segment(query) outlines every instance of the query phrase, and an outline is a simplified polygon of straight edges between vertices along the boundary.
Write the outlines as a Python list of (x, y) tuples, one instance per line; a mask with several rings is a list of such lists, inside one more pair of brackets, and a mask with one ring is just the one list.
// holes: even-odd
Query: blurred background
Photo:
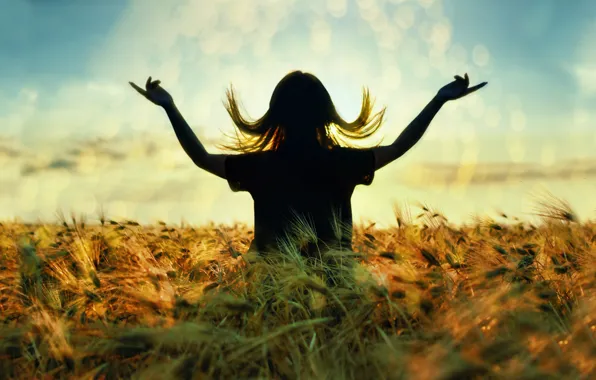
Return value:
[(56, 221), (55, 211), (83, 213), (94, 219), (101, 208), (111, 217), (177, 223), (182, 219), (191, 223), (253, 221), (252, 201), (248, 193), (231, 193), (226, 182), (195, 167), (180, 146), (164, 112), (137, 94), (126, 82), (144, 83), (148, 76), (160, 79), (210, 153), (234, 129), (222, 104), (226, 87), (233, 83), (249, 115), (256, 118), (265, 112), (275, 84), (292, 69), (313, 72), (326, 85), (341, 115), (352, 120), (359, 112), (362, 85), (369, 87), (379, 106), (388, 106), (385, 125), (368, 144), (392, 142), (444, 84), (467, 72), (473, 85), (486, 80), (490, 85), (470, 97), (447, 104), (433, 122), (424, 138), (402, 158), (377, 173), (373, 185), (357, 187), (353, 200), (355, 221), (374, 220), (381, 226), (395, 224), (392, 204), (422, 202), (439, 210), (456, 223), (470, 221), (473, 215), (497, 216), (500, 211), (525, 219), (531, 218), (537, 194), (547, 191), (568, 201), (581, 218), (592, 218), (596, 212), (596, 129), (596, 3), (589, 0), (562, 1), (548, 0), (303, 0), (122, 0), (82, 1), (0, 0), (0, 220)]

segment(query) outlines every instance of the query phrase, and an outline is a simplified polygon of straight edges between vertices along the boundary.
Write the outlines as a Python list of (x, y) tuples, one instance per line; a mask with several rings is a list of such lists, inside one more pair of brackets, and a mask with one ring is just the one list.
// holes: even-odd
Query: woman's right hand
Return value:
[(164, 89), (159, 85), (161, 81), (157, 80), (152, 82), (150, 76), (147, 80), (144, 90), (132, 82), (128, 82), (136, 91), (142, 95), (147, 99), (158, 106), (165, 107), (169, 105), (173, 104), (173, 99), (171, 95)]

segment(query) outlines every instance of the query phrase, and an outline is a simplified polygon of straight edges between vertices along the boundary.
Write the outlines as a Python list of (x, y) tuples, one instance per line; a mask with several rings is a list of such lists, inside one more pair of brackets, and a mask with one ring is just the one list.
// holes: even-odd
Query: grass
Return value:
[[(454, 227), (442, 215), (421, 204), (422, 214), (416, 216), (396, 208), (396, 228), (355, 227), (354, 252), (324, 252), (314, 260), (287, 253), (266, 261), (247, 252), (252, 233), (247, 225), (190, 227), (164, 225), (142, 226), (133, 221), (104, 220), (93, 226), (77, 218), (52, 225), (1, 223), (0, 232), (0, 379), (114, 379), (121, 378), (154, 379), (265, 378), (280, 379), (581, 379), (596, 378), (596, 223), (580, 223), (561, 201), (550, 208), (546, 202), (539, 205), (544, 222), (536, 226), (506, 219), (477, 221), (474, 225)], [(327, 286), (331, 275), (336, 285)]]

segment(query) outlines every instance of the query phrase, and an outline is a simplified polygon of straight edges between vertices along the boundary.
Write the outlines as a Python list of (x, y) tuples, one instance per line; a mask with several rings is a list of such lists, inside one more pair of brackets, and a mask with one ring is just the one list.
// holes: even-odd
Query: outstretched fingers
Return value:
[(152, 81), (151, 79), (153, 78), (149, 77), (148, 78), (145, 84), (145, 89), (142, 88), (131, 81), (129, 81), (129, 83), (137, 92), (146, 97), (149, 90), (157, 88), (160, 85), (161, 81), (159, 80)]
[(471, 87), (467, 89), (464, 95), (467, 95), (472, 93), (480, 89), (486, 85), (487, 83), (488, 82), (483, 82), (475, 86)]
[(140, 87), (138, 86), (134, 83), (129, 81), (129, 83), (137, 92), (146, 97), (147, 95), (146, 91)]

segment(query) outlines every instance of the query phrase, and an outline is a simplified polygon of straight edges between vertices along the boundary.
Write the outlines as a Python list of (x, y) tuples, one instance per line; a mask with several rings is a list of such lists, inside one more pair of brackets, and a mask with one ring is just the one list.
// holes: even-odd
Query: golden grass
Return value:
[[(596, 378), (596, 223), (578, 223), (576, 218), (565, 218), (564, 204), (557, 204), (550, 213), (543, 209), (544, 223), (538, 226), (512, 222), (479, 221), (475, 226), (454, 227), (445, 218), (423, 205), (422, 225), (413, 223), (410, 214), (397, 209), (398, 227), (386, 230), (360, 226), (355, 228), (355, 252), (329, 252), (308, 260), (289, 254), (265, 260), (246, 253), (252, 234), (247, 226), (170, 227), (164, 224), (143, 227), (132, 221), (104, 221), (96, 226), (74, 219), (54, 225), (1, 224), (0, 232), (0, 379), (51, 379), (56, 378), (111, 379), (123, 378), (152, 379), (266, 378), (279, 379), (422, 379), (506, 378), (525, 379)], [(328, 286), (331, 275), (336, 286)]]

